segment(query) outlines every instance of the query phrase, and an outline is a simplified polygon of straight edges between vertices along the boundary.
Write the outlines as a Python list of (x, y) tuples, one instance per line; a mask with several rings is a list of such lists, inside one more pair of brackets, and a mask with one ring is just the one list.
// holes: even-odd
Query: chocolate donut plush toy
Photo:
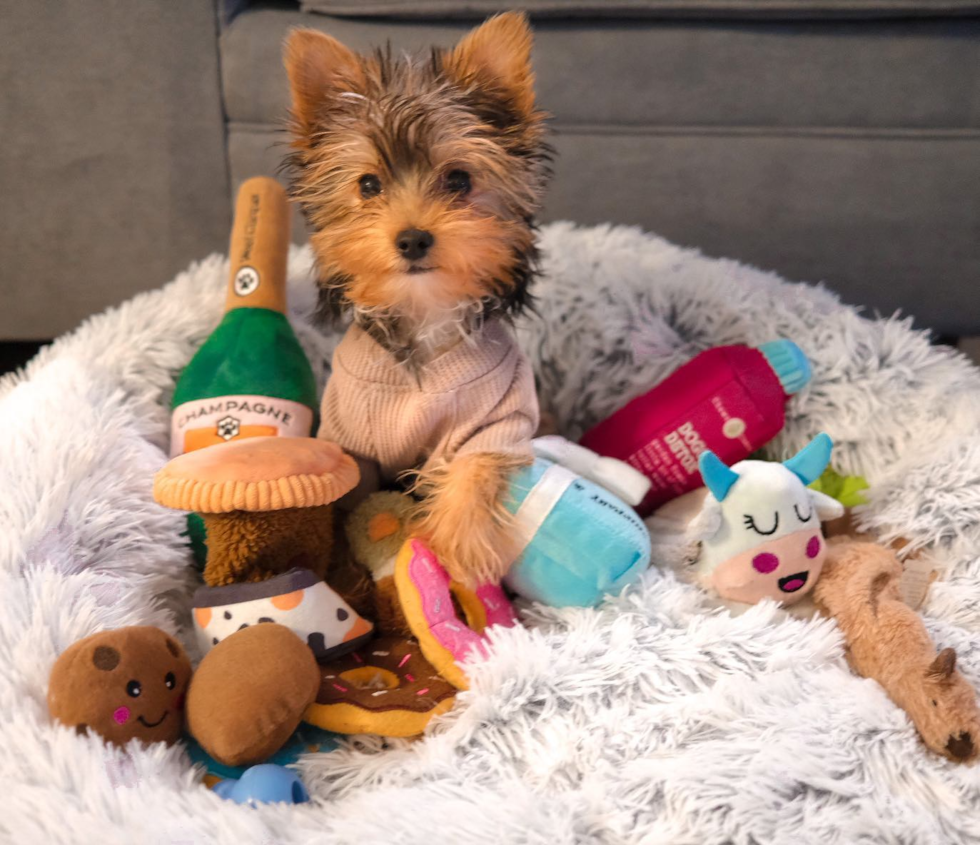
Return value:
[(81, 732), (91, 731), (120, 746), (135, 738), (147, 743), (160, 741), (171, 745), (180, 737), (184, 722), (184, 697), (191, 675), (191, 664), (183, 649), (174, 638), (154, 627), (135, 626), (96, 633), (73, 644), (60, 655), (51, 672), (48, 695), (48, 708), (54, 719)]
[(513, 609), (499, 585), (484, 585), (471, 591), (452, 581), (435, 556), (420, 540), (411, 537), (403, 543), (393, 562), (372, 568), (372, 575), (389, 580), (406, 625), (413, 636), (381, 636), (359, 651), (320, 665), (321, 681), (315, 702), (306, 709), (304, 720), (322, 728), (340, 733), (365, 733), (405, 738), (422, 733), (432, 717), (451, 709), (458, 689), (468, 689), (468, 680), (460, 662), (486, 648), (485, 630), (493, 625), (511, 626), (517, 623)]
[(417, 641), (402, 637), (379, 637), (363, 649), (320, 667), (320, 683), (315, 702), (306, 709), (304, 720), (319, 727), (339, 733), (406, 737), (421, 734), (432, 717), (451, 709), (458, 689), (440, 675), (424, 657)]

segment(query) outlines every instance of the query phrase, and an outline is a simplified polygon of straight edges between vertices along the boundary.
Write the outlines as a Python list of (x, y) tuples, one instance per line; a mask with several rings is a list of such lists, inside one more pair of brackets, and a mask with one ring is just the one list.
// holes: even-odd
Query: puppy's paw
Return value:
[(413, 532), (426, 542), (453, 579), (471, 588), (483, 583), (498, 583), (506, 573), (517, 552), (513, 516), (505, 508), (512, 475), (530, 460), (518, 456), (493, 453), (475, 453), (457, 457), (452, 462), (421, 472), (414, 490), (423, 497), (412, 524)]

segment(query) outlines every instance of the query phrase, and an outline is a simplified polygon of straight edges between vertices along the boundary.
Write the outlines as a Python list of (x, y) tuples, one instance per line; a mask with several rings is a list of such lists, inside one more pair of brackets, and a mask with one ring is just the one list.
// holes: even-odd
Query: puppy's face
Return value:
[(452, 51), (434, 50), (426, 58), (395, 57), (388, 51), (362, 58), (328, 36), (312, 30), (295, 30), (286, 44), (286, 65), (292, 90), (293, 190), (314, 230), (312, 241), (319, 265), (325, 305), (334, 314), (351, 306), (361, 321), (420, 325), (438, 315), (476, 315), (521, 308), (534, 262), (532, 223), (547, 176), (548, 147), (543, 143), (543, 115), (535, 110), (530, 62), (531, 35), (523, 15), (508, 14), (495, 17), (469, 34)]

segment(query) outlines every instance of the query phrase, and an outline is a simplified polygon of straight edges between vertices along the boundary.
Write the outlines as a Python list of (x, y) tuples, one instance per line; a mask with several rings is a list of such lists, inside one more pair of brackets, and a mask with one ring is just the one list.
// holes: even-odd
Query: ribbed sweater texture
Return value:
[(531, 441), (538, 424), (538, 407), (531, 367), (505, 325), (493, 320), (426, 364), (418, 374), (401, 364), (363, 329), (352, 325), (334, 352), (332, 372), (323, 397), (319, 437), (334, 441), (353, 457), (378, 464), (382, 481), (390, 482), (407, 469), (426, 469), (465, 453), (492, 452), (531, 457)]

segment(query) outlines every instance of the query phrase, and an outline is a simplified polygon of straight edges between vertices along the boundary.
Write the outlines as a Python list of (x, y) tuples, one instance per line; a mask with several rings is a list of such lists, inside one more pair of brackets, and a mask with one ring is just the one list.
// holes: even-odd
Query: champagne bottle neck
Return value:
[(286, 272), (289, 238), (289, 209), (283, 188), (274, 180), (263, 177), (256, 177), (245, 182), (239, 190), (229, 252), (230, 266), (226, 311), (242, 308), (262, 308), (286, 313)]

